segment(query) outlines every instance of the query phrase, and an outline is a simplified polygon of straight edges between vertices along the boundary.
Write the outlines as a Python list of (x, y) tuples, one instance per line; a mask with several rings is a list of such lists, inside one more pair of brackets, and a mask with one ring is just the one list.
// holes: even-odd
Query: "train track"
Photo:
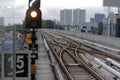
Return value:
[[(119, 74), (118, 71), (119, 72), (120, 72), (120, 59), (120, 55), (115, 54), (113, 53), (107, 52), (103, 50), (96, 47), (95, 47), (88, 45), (87, 46), (84, 42), (80, 43), (82, 44), (81, 48), (80, 46), (78, 51), (83, 53), (87, 53), (86, 52), (92, 56), (96, 57), (97, 58), (98, 58), (104, 62), (102, 63), (104, 63), (108, 66), (112, 68), (110, 69), (109, 71), (115, 75), (116, 76), (120, 78), (120, 73)], [(56, 34), (66, 38), (70, 39), (70, 38), (57, 33), (54, 34)], [(117, 72), (113, 73), (115, 72), (111, 72), (110, 70), (113, 69), (116, 71), (117, 71)], [(115, 74), (117, 73), (118, 73), (118, 74)], [(72, 50), (72, 47), (71, 48)], [(108, 60), (109, 59), (111, 60)]]
[(42, 32), (42, 34), (47, 41), (48, 45), (49, 45), (50, 49), (52, 52), (54, 56), (59, 64), (63, 74), (65, 80), (106, 80), (103, 77), (92, 68), (92, 64), (84, 57), (84, 53), (85, 49), (84, 51), (80, 48), (84, 46), (80, 43), (68, 38), (55, 34), (58, 36), (56, 38), (55, 35), (46, 33), (47, 32)]
[[(99, 59), (100, 58), (104, 59), (102, 58), (105, 57), (109, 58), (108, 57), (117, 61), (120, 61), (120, 56), (118, 55), (113, 54), (109, 53), (106, 52), (94, 47), (92, 47), (83, 43), (79, 43), (82, 44), (82, 47), (79, 47), (81, 53), (82, 52), (86, 52), (94, 56), (98, 57), (99, 55)], [(57, 33), (54, 33), (63, 37), (71, 40), (71, 38), (67, 37)], [(76, 40), (75, 42), (77, 42)], [(102, 57), (101, 57), (101, 56), (102, 56)]]

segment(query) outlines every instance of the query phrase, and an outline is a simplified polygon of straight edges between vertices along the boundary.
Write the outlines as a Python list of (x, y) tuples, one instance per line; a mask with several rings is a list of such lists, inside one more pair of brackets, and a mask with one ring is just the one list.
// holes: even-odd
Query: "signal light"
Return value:
[(26, 29), (36, 29), (41, 28), (41, 10), (36, 8), (29, 8), (26, 13), (26, 26), (25, 24)]
[(37, 12), (36, 11), (32, 11), (30, 14), (32, 18), (33, 16), (33, 18), (37, 17)]

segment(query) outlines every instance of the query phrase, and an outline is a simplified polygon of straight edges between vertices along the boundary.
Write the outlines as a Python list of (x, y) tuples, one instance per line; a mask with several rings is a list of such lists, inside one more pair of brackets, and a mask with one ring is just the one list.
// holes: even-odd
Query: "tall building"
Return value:
[(60, 24), (63, 25), (72, 25), (72, 10), (70, 9), (63, 9), (65, 10), (61, 10), (60, 13)]
[(105, 14), (96, 13), (95, 16), (95, 21), (96, 23), (103, 22), (104, 17), (105, 19)]
[(0, 17), (0, 26), (3, 25), (4, 25), (4, 17)]
[(73, 10), (69, 9), (63, 9), (65, 10), (61, 10), (60, 13), (60, 24), (63, 25), (79, 25), (81, 22), (85, 22), (86, 20), (86, 10), (76, 9)]
[(92, 23), (96, 23), (103, 22), (103, 21), (105, 18), (105, 14), (96, 13), (94, 16), (94, 18), (90, 18), (90, 22)]
[(86, 11), (84, 10), (78, 9), (74, 9), (73, 12), (73, 25), (78, 25), (82, 22), (85, 22), (86, 18)]

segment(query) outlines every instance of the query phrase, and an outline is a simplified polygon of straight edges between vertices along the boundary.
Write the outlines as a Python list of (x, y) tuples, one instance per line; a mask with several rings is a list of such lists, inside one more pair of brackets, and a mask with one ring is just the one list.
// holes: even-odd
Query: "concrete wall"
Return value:
[(86, 33), (77, 32), (63, 31), (57, 31), (62, 33), (65, 34), (70, 35), (76, 37), (89, 40), (95, 42), (101, 43), (108, 46), (112, 46), (118, 48), (120, 48), (120, 38), (111, 37), (107, 37), (103, 36), (90, 34)]

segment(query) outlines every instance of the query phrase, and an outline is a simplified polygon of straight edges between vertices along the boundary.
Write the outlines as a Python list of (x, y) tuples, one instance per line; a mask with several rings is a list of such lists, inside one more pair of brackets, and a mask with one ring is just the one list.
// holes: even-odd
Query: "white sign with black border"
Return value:
[[(30, 75), (31, 77), (30, 69), (31, 62), (30, 58), (31, 60), (30, 55), (28, 52), (17, 52), (16, 55), (16, 80), (30, 80)], [(14, 64), (13, 57), (13, 53), (11, 52), (5, 52), (7, 53), (2, 53), (2, 65), (3, 63), (2, 68), (2, 74), (3, 72), (2, 76), (2, 80), (13, 80), (13, 76), (12, 78), (13, 74), (13, 62)]]

